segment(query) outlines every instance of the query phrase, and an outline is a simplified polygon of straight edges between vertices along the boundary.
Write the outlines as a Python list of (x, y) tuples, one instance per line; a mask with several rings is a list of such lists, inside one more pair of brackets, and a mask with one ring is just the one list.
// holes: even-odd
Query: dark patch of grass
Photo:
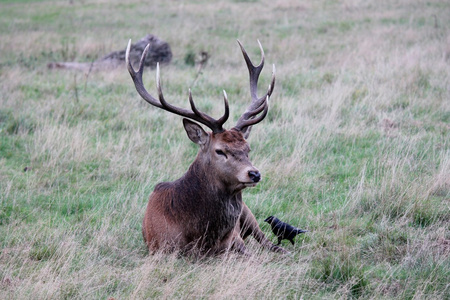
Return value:
[[(30, 159), (29, 154), (25, 151), (27, 142), (28, 142), (26, 137), (24, 138), (14, 135), (5, 135), (0, 132), (0, 160), (5, 159), (4, 163), (8, 167), (3, 170), (3, 175), (15, 175), (26, 172), (30, 166)], [(22, 184), (22, 181), (16, 178), (15, 183), (19, 183)]]
[(59, 212), (60, 210), (62, 216), (64, 217), (68, 217), (74, 215), (80, 216), (86, 213), (92, 209), (94, 208), (93, 200), (88, 197), (84, 197), (80, 198), (75, 199), (77, 200), (71, 201), (66, 201), (62, 202), (60, 207), (59, 208)]
[(333, 290), (342, 284), (350, 284), (350, 297), (358, 298), (364, 294), (370, 282), (365, 278), (364, 271), (359, 265), (355, 256), (346, 254), (342, 254), (337, 256), (330, 255), (317, 260), (313, 263), (312, 276), (326, 284)]
[(403, 25), (407, 24), (408, 20), (405, 18), (402, 17), (398, 18), (381, 18), (379, 21), (382, 23), (380, 24), (389, 25)]
[(317, 147), (315, 152), (311, 154), (314, 161), (321, 162), (324, 167), (321, 171), (323, 172), (322, 178), (331, 182), (337, 182), (341, 184), (353, 184), (354, 180), (358, 177), (362, 169), (367, 162), (367, 159), (374, 156), (379, 151), (379, 146), (380, 134), (373, 132), (363, 136), (354, 136), (343, 134), (335, 134), (324, 143), (318, 147)]
[(35, 241), (33, 244), (29, 254), (30, 259), (37, 261), (45, 261), (51, 259), (55, 254), (57, 250), (57, 246), (48, 241)]
[(15, 142), (13, 139), (6, 136), (0, 135), (0, 157), (7, 159), (11, 159), (15, 154), (16, 147), (14, 146)]
[(44, 13), (39, 13), (35, 14), (31, 17), (31, 21), (38, 24), (41, 23), (55, 22), (60, 16), (60, 11), (55, 11), (54, 8)]
[(71, 282), (66, 282), (61, 286), (60, 291), (61, 300), (62, 299), (72, 299), (79, 298), (80, 291), (81, 287), (80, 288), (78, 284)]
[[(283, 92), (288, 96), (296, 96), (303, 94), (305, 90), (319, 90), (324, 88), (322, 87), (332, 84), (337, 76), (337, 75), (331, 72), (325, 72), (323, 73), (315, 71), (309, 71), (306, 73), (300, 73), (294, 74), (288, 78), (284, 78), (281, 83), (283, 87)], [(314, 107), (313, 109), (315, 113), (321, 113), (318, 111)], [(319, 55), (321, 53), (315, 53), (315, 55)]]
[(406, 284), (402, 292), (402, 298), (407, 299), (414, 299), (418, 296), (429, 295), (434, 295), (434, 297), (442, 299), (447, 299), (450, 294), (448, 287), (448, 282), (447, 278), (450, 273), (448, 265), (438, 263), (426, 260), (414, 266), (402, 268), (395, 272), (394, 276)]
[(30, 207), (26, 205), (22, 205), (9, 203), (5, 202), (9, 199), (4, 199), (6, 200), (0, 206), (0, 226), (9, 224), (13, 221), (18, 222), (31, 223), (36, 220), (36, 217), (34, 216)]
[(345, 33), (352, 30), (355, 26), (355, 22), (351, 21), (328, 21), (319, 25), (319, 27), (315, 31), (319, 34), (332, 34), (332, 33), (337, 31), (341, 33)]
[(8, 110), (3, 110), (3, 108), (0, 112), (0, 135), (3, 130), (10, 135), (17, 134), (21, 131), (29, 133), (33, 132), (36, 126), (33, 121), (32, 117), (22, 115), (17, 117), (13, 115), (12, 111)]
[(447, 197), (448, 197), (450, 193), (448, 190), (445, 195), (439, 196), (430, 197), (430, 198), (422, 201), (418, 201), (413, 207), (409, 214), (412, 220), (411, 225), (414, 226), (424, 228), (434, 224), (442, 222), (444, 223), (450, 221), (450, 208), (444, 203), (449, 201)]
[(360, 239), (360, 250), (363, 257), (370, 260), (374, 263), (377, 264), (381, 262), (388, 262), (394, 264), (400, 263), (407, 253), (408, 239), (407, 232), (394, 229), (385, 228), (387, 229), (378, 229), (372, 233), (368, 233)]
[(196, 55), (194, 51), (192, 49), (188, 48), (186, 53), (185, 54), (184, 59), (184, 63), (189, 66), (194, 66), (195, 64), (195, 59)]

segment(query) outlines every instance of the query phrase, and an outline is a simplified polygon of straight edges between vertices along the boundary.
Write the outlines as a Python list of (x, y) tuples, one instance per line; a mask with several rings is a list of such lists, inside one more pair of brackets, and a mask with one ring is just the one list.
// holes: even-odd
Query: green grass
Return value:
[[(450, 50), (449, 45), (450, 5), (440, 1), (352, 1), (193, 1), (186, 3), (155, 1), (150, 3), (114, 1), (0, 1), (0, 83), (0, 299), (109, 299), (185, 298), (364, 299), (449, 299), (450, 266)], [(182, 129), (181, 119), (149, 106), (140, 99), (125, 68), (103, 73), (47, 70), (47, 63), (54, 61), (74, 61), (89, 62), (112, 51), (124, 49), (129, 38), (135, 41), (150, 32), (169, 42), (175, 55), (171, 64), (160, 69), (166, 98), (180, 106), (187, 107), (189, 86), (200, 109), (216, 117), (222, 113), (222, 89), (228, 92), (232, 119), (226, 125), (231, 128), (249, 102), (248, 76), (236, 39), (242, 41), (253, 60), (259, 61), (258, 38), (266, 52), (266, 67), (260, 79), (261, 93), (269, 83), (272, 62), (276, 64), (277, 80), (268, 117), (253, 129), (250, 140), (252, 161), (264, 175), (258, 187), (244, 191), (244, 199), (271, 240), (275, 239), (264, 219), (271, 214), (311, 232), (297, 237), (295, 246), (282, 242), (293, 255), (284, 257), (263, 250), (251, 239), (247, 243), (254, 255), (249, 259), (235, 255), (198, 261), (174, 255), (148, 255), (141, 234), (141, 224), (148, 196), (158, 182), (176, 179), (186, 171), (198, 151)], [(197, 71), (195, 60), (202, 50), (211, 56), (195, 85), (191, 86)], [(144, 80), (149, 92), (155, 93), (154, 72), (146, 70)]]

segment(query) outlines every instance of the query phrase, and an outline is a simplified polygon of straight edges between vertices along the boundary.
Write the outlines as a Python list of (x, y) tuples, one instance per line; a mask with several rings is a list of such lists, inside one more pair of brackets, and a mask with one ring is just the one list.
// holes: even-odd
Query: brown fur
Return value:
[[(258, 172), (252, 165), (248, 158), (249, 147), (241, 132), (234, 130), (226, 130), (221, 133), (207, 133), (196, 123), (184, 120), (186, 132), (191, 140), (200, 145), (199, 153), (187, 172), (177, 181), (159, 183), (155, 188), (149, 199), (143, 222), (143, 234), (145, 242), (151, 252), (162, 250), (167, 252), (178, 251), (203, 255), (217, 254), (225, 252), (231, 249), (241, 253), (247, 253), (243, 240), (250, 235), (265, 247), (277, 252), (286, 252), (281, 248), (273, 245), (264, 235), (250, 210), (242, 200), (241, 190), (250, 185), (255, 185), (258, 180), (253, 183), (247, 174), (251, 171)], [(224, 155), (218, 154), (217, 150), (223, 151)]]

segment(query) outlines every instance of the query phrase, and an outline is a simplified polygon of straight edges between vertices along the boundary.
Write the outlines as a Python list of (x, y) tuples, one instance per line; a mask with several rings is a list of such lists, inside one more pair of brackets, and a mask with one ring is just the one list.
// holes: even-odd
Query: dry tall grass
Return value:
[[(393, 299), (449, 299), (450, 247), (450, 4), (440, 1), (265, 1), (151, 1), (86, 1), (31, 1), (25, 4), (6, 0), (0, 4), (0, 31), (2, 35), (0, 66), (0, 299), (55, 299), (66, 298), (91, 299), (204, 298), (217, 299), (243, 298), (254, 299), (266, 298), (323, 299), (336, 298)], [(268, 118), (254, 129), (251, 136), (252, 162), (263, 172), (263, 182), (243, 195), (268, 235), (273, 237), (262, 219), (273, 214), (290, 223), (309, 229), (310, 233), (297, 238), (297, 246), (285, 245), (294, 255), (283, 257), (260, 249), (254, 242), (248, 241), (254, 256), (250, 259), (234, 256), (197, 261), (170, 255), (148, 256), (141, 235), (141, 222), (147, 198), (156, 183), (180, 177), (194, 159), (197, 149), (186, 137), (179, 119), (147, 105), (139, 99), (125, 68), (107, 73), (79, 73), (46, 70), (46, 64), (53, 60), (90, 61), (110, 51), (124, 48), (129, 38), (136, 40), (150, 32), (169, 42), (174, 53), (174, 62), (161, 70), (166, 98), (187, 108), (187, 92), (197, 71), (183, 62), (186, 55), (206, 51), (212, 56), (192, 90), (197, 104), (213, 116), (222, 113), (221, 89), (228, 91), (231, 109), (230, 128), (249, 101), (246, 69), (235, 39), (242, 41), (255, 61), (260, 57), (256, 39), (260, 39), (266, 52), (267, 68), (261, 78), (263, 88), (270, 82), (270, 64), (276, 63), (277, 81)], [(154, 72), (148, 71), (145, 80), (149, 90), (154, 91)]]

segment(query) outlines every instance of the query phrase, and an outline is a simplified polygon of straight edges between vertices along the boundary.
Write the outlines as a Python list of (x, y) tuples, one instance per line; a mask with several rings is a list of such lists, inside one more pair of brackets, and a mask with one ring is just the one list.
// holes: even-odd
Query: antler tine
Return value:
[(198, 116), (207, 119), (210, 117), (206, 115), (199, 111), (196, 107), (192, 97), (191, 89), (189, 89), (189, 100), (191, 107), (192, 111)]
[(273, 64), (272, 67), (272, 77), (271, 82), (268, 88), (267, 94), (266, 95), (270, 97), (274, 89), (275, 83), (275, 72), (276, 74), (275, 64)]
[[(263, 106), (262, 104), (255, 114), (251, 117), (247, 119), (244, 123), (243, 128), (251, 126), (256, 124), (262, 121), (266, 116), (268, 112), (269, 106), (269, 96), (267, 96)], [(258, 113), (260, 113), (262, 110), (262, 114), (257, 117), (256, 117)]]
[(150, 104), (157, 107), (173, 113), (196, 121), (210, 128), (215, 133), (221, 132), (224, 130), (222, 126), (227, 120), (229, 115), (229, 111), (227, 99), (225, 99), (225, 114), (218, 120), (215, 119), (198, 110), (195, 106), (190, 90), (189, 92), (189, 102), (190, 102), (192, 111), (174, 106), (166, 101), (163, 94), (161, 85), (159, 63), (157, 63), (156, 74), (156, 82), (159, 101), (149, 94), (145, 88), (142, 80), (145, 58), (149, 50), (150, 44), (145, 48), (141, 57), (138, 72), (135, 71), (129, 60), (129, 56), (131, 45), (131, 40), (129, 40), (126, 52), (126, 61), (127, 67), (135, 85), (136, 90), (143, 99)]
[[(265, 61), (264, 51), (258, 39), (258, 43), (261, 51), (261, 61), (258, 66), (254, 66), (242, 44), (241, 44), (239, 40), (237, 40), (238, 43), (240, 47), (246, 63), (249, 72), (250, 80), (250, 91), (252, 99), (253, 100), (257, 99), (257, 82), (259, 78), (259, 76), (264, 66), (264, 59)], [(263, 97), (263, 101), (264, 99), (266, 97)]]
[(218, 121), (219, 124), (223, 125), (227, 120), (229, 116), (229, 105), (227, 95), (227, 93), (223, 89), (224, 99), (225, 112), (224, 114)]
[(153, 97), (148, 93), (143, 85), (142, 79), (142, 75), (144, 66), (144, 61), (149, 49), (150, 44), (145, 48), (142, 55), (140, 60), (138, 72), (135, 71), (130, 62), (129, 57), (131, 45), (131, 38), (128, 43), (125, 56), (127, 68), (130, 74), (135, 85), (136, 90), (143, 99), (150, 104), (160, 108), (163, 106)]
[[(243, 54), (249, 72), (250, 84), (250, 92), (252, 101), (246, 110), (239, 119), (235, 128), (239, 130), (244, 131), (248, 127), (258, 123), (258, 122), (262, 121), (267, 114), (268, 108), (268, 101), (273, 91), (275, 84), (275, 65), (273, 65), (272, 78), (271, 83), (269, 86), (266, 94), (260, 98), (258, 98), (257, 93), (257, 89), (259, 77), (264, 65), (264, 59), (265, 59), (263, 47), (258, 39), (258, 43), (261, 51), (261, 62), (256, 66), (252, 63), (247, 53), (242, 45), (239, 40), (237, 40)], [(257, 117), (258, 114), (262, 112), (263, 111), (261, 115)]]
[(197, 109), (193, 100), (191, 91), (189, 88), (189, 100), (191, 107), (191, 108), (195, 115), (204, 120), (206, 120), (212, 124), (217, 128), (215, 129), (214, 129), (207, 125), (209, 127), (214, 131), (212, 132), (219, 132), (223, 131), (222, 125), (223, 127), (223, 125), (227, 120), (229, 116), (229, 108), (228, 101), (225, 94), (224, 103), (225, 101), (225, 111), (223, 116), (217, 120), (216, 120), (205, 114)]

